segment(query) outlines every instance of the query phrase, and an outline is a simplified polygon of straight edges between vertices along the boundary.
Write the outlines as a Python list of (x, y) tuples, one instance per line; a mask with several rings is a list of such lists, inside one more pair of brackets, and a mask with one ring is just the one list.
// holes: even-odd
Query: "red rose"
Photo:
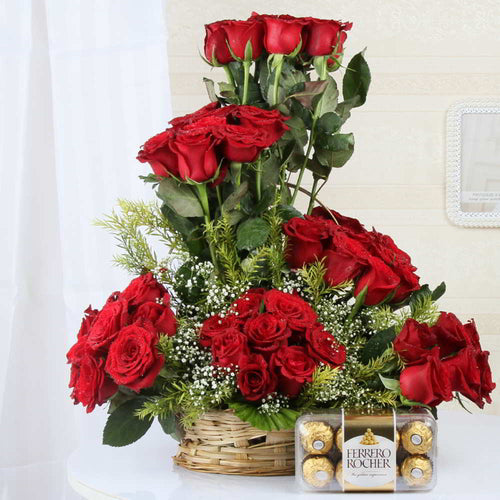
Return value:
[(400, 282), (399, 277), (381, 260), (375, 257), (369, 257), (368, 262), (368, 270), (364, 272), (357, 283), (354, 293), (357, 297), (367, 285), (368, 289), (365, 298), (364, 305), (374, 305), (378, 304), (384, 300), (396, 289)]
[(198, 130), (195, 128), (188, 130), (183, 129), (176, 134), (175, 141), (172, 142), (171, 148), (177, 155), (179, 175), (182, 180), (192, 180), (196, 182), (204, 182), (214, 177), (218, 167), (219, 163), (216, 153), (216, 140), (209, 132), (202, 129)]
[(267, 51), (271, 54), (290, 54), (298, 47), (303, 37), (303, 30), (307, 21), (301, 18), (297, 18), (287, 15), (257, 15), (253, 18), (261, 19), (265, 25), (265, 30), (264, 45)]
[(81, 323), (80, 329), (77, 335), (77, 338), (80, 339), (87, 337), (93, 324), (97, 318), (99, 311), (96, 309), (92, 309), (90, 304), (84, 312), (84, 316)]
[(175, 315), (168, 305), (166, 305), (154, 302), (146, 302), (141, 304), (135, 313), (132, 322), (134, 322), (140, 319), (145, 320), (149, 320), (154, 326), (157, 332), (170, 336), (175, 335), (177, 328), (177, 321)]
[(120, 296), (120, 298), (128, 301), (130, 306), (137, 306), (145, 302), (161, 300), (166, 296), (168, 301), (168, 294), (164, 286), (159, 283), (154, 277), (152, 273), (149, 272), (134, 279), (130, 283)]
[(394, 349), (407, 364), (413, 364), (421, 362), (428, 354), (430, 349), (436, 345), (437, 341), (435, 332), (427, 324), (418, 322), (409, 317), (405, 322), (401, 331), (393, 341)]
[(312, 56), (316, 56), (331, 55), (336, 47), (335, 53), (340, 55), (343, 51), (343, 44), (347, 37), (346, 31), (351, 30), (352, 23), (342, 23), (338, 21), (309, 18), (307, 30), (308, 31), (307, 42), (305, 45), (305, 51)]
[(323, 251), (326, 241), (330, 235), (327, 222), (323, 219), (305, 216), (305, 218), (295, 217), (289, 220), (283, 227), (284, 232), (288, 238), (288, 245), (286, 255), (287, 264), (293, 269), (302, 267), (307, 264), (315, 262)]
[(436, 406), (443, 401), (450, 401), (452, 398), (451, 386), (449, 378), (449, 372), (439, 358), (439, 349), (436, 347), (431, 350), (423, 363), (405, 367), (401, 373), (400, 380), (401, 393), (410, 400), (415, 401), (432, 406)]
[(127, 299), (120, 299), (114, 302), (107, 302), (95, 320), (87, 336), (87, 344), (91, 350), (98, 351), (106, 348), (113, 342), (121, 328), (125, 326), (129, 320), (128, 308), (129, 304)]
[(339, 343), (331, 333), (325, 330), (323, 325), (318, 323), (306, 331), (307, 351), (310, 357), (321, 363), (336, 367), (342, 366), (346, 359), (346, 351), (345, 346)]
[(397, 247), (393, 239), (374, 230), (367, 234), (370, 236), (370, 247), (373, 255), (381, 258), (392, 270), (400, 279), (399, 285), (391, 302), (396, 303), (400, 302), (408, 297), (411, 292), (419, 289), (419, 277), (413, 273), (417, 268), (412, 266), (410, 256)]
[(245, 59), (245, 48), (249, 40), (252, 47), (252, 59), (254, 60), (261, 56), (263, 46), (264, 26), (260, 21), (253, 19), (246, 21), (223, 21), (222, 27), (226, 34), (226, 40), (232, 51), (239, 59)]
[(312, 216), (316, 217), (320, 217), (327, 220), (333, 220), (332, 215), (334, 216), (336, 222), (343, 228), (348, 230), (350, 234), (364, 234), (369, 233), (364, 227), (357, 219), (345, 216), (339, 213), (332, 209), (328, 211), (322, 207), (315, 207), (312, 212)]
[(255, 161), (262, 150), (259, 144), (262, 134), (258, 129), (251, 127), (244, 127), (237, 125), (226, 125), (213, 131), (215, 136), (222, 140), (222, 149), (224, 157), (229, 161), (244, 163)]
[(227, 35), (223, 28), (224, 21), (219, 21), (206, 25), (205, 24), (206, 37), (205, 35), (204, 50), (206, 59), (211, 63), (225, 65), (234, 60), (230, 52), (226, 42), (227, 38)]
[(239, 329), (241, 323), (236, 315), (219, 316), (221, 315), (214, 315), (206, 320), (201, 327), (199, 337), (200, 344), (205, 347), (211, 347), (214, 337), (224, 332), (229, 329)]
[(238, 319), (243, 321), (256, 315), (260, 312), (261, 307), (266, 289), (260, 288), (255, 289), (251, 289), (246, 292), (231, 305), (231, 311), (237, 315)]
[(251, 354), (242, 356), (239, 361), (239, 369), (237, 377), (238, 386), (243, 396), (250, 401), (256, 401), (261, 400), (276, 390), (277, 382), (277, 378), (275, 374), (269, 370), (268, 364), (263, 356), (259, 354)]
[(174, 128), (178, 128), (195, 123), (197, 121), (205, 117), (210, 116), (214, 114), (216, 110), (220, 108), (220, 102), (211, 102), (198, 110), (192, 113), (179, 117), (173, 119), (169, 122)]
[[(473, 345), (473, 339), (469, 335), (470, 330), (466, 329), (457, 317), (452, 313), (441, 312), (438, 320), (432, 328), (432, 330), (436, 337), (437, 343), (440, 347), (441, 357), (446, 357), (459, 351), (469, 345)], [(478, 341), (476, 331), (476, 337), (473, 338), (476, 346)]]
[(125, 386), (137, 392), (144, 388), (152, 386), (164, 363), (164, 357), (157, 352), (158, 335), (151, 323), (145, 322), (141, 324), (136, 323), (122, 329), (110, 347), (106, 364), (106, 369), (117, 384)]
[(252, 348), (263, 353), (269, 353), (275, 351), (284, 344), (291, 334), (290, 330), (287, 326), (287, 320), (272, 313), (262, 313), (248, 320), (244, 326), (244, 331), (247, 335)]
[(290, 294), (274, 289), (267, 292), (264, 297), (264, 301), (267, 312), (273, 313), (286, 319), (288, 326), (295, 331), (304, 331), (315, 323), (317, 318), (316, 314), (310, 305), (298, 296)]
[(286, 395), (290, 397), (296, 397), (300, 392), (304, 383), (312, 381), (312, 375), (316, 368), (316, 363), (308, 354), (303, 346), (283, 346), (273, 354), (271, 363), (277, 370), (279, 374), (279, 389)]
[(211, 348), (214, 365), (225, 367), (229, 367), (233, 365), (237, 365), (241, 356), (248, 353), (247, 337), (237, 328), (228, 328), (223, 332), (213, 337)]
[(140, 162), (150, 164), (155, 175), (162, 177), (168, 177), (172, 175), (179, 178), (179, 173), (177, 155), (172, 149), (172, 145), (174, 134), (173, 129), (169, 129), (156, 135), (148, 140), (142, 147), (137, 157)]
[(266, 110), (248, 105), (242, 105), (238, 106), (233, 106), (228, 112), (228, 120), (235, 119), (239, 120), (239, 124), (244, 127), (248, 127), (260, 130), (263, 134), (260, 140), (261, 147), (268, 147), (277, 142), (289, 128), (285, 122), (288, 118), (280, 113), (278, 110)]
[(88, 408), (86, 410), (88, 414), (93, 411), (96, 405), (101, 405), (109, 399), (117, 390), (117, 386), (107, 375), (104, 370), (105, 362), (103, 358), (95, 357), (89, 353), (85, 353), (78, 364), (74, 364), (71, 369), (71, 378), (69, 387), (73, 389), (71, 396), (75, 404), (80, 403)]

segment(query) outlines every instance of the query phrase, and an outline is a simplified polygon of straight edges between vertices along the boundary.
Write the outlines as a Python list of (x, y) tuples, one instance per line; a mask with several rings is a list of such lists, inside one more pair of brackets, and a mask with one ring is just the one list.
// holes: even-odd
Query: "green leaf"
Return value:
[(443, 296), (446, 291), (446, 286), (445, 282), (442, 282), (432, 293), (431, 297), (433, 301), (437, 301), (441, 296)]
[(315, 158), (323, 165), (332, 168), (341, 168), (351, 157), (354, 150), (354, 137), (352, 133), (348, 134), (337, 134), (329, 136), (320, 136), (316, 142), (315, 149)]
[(179, 215), (185, 217), (203, 217), (203, 212), (202, 207), (196, 195), (188, 185), (182, 184), (171, 178), (165, 178), (159, 185), (157, 193), (158, 197), (164, 201)]
[[(304, 124), (306, 128), (310, 129), (312, 125), (312, 114), (310, 110), (301, 104), (298, 100), (292, 99), (290, 106), (290, 111), (292, 116), (300, 118)], [(288, 126), (288, 121), (287, 124)]]
[(181, 438), (181, 433), (179, 432), (179, 428), (174, 414), (172, 413), (164, 417), (158, 417), (158, 421), (164, 432), (169, 435), (176, 440), (180, 442)]
[(234, 209), (245, 195), (248, 191), (248, 182), (244, 181), (227, 197), (222, 206), (223, 212), (228, 212)]
[(229, 403), (230, 408), (232, 408), (237, 416), (242, 420), (249, 423), (256, 428), (268, 431), (288, 429), (293, 429), (297, 418), (300, 414), (298, 411), (287, 408), (282, 408), (279, 412), (270, 415), (266, 415), (259, 412), (257, 407), (249, 403), (238, 402)]
[(303, 90), (296, 92), (290, 96), (300, 102), (303, 106), (307, 108), (312, 109), (313, 105), (313, 99), (317, 96), (323, 94), (328, 85), (328, 81), (310, 81), (304, 83)]
[(278, 213), (283, 221), (286, 222), (295, 217), (298, 217), (303, 218), (302, 213), (292, 206), (288, 205), (278, 205), (277, 207)]
[(415, 312), (418, 304), (421, 300), (432, 296), (432, 292), (427, 284), (423, 284), (420, 289), (413, 292), (410, 297), (409, 304), (411, 311), (412, 316)]
[(240, 250), (252, 250), (263, 245), (266, 241), (270, 233), (270, 227), (267, 221), (261, 218), (253, 218), (241, 223), (237, 230), (237, 248)]
[(400, 400), (403, 406), (407, 406), (412, 407), (416, 406), (417, 407), (423, 407), (429, 409), (433, 414), (434, 415), (433, 411), (433, 407), (430, 407), (430, 406), (420, 402), (411, 400), (405, 397), (404, 395), (400, 394)]
[(372, 359), (379, 357), (390, 345), (394, 339), (396, 335), (394, 326), (375, 333), (366, 343), (361, 352), (360, 357), (361, 361), (366, 364)]
[(280, 173), (280, 160), (273, 153), (269, 157), (262, 162), (262, 184), (267, 187), (271, 186), (275, 186), (279, 181)]
[(128, 445), (136, 441), (145, 434), (152, 424), (153, 419), (144, 419), (142, 420), (135, 416), (135, 412), (142, 407), (147, 398), (139, 397), (122, 404), (109, 416), (103, 432), (103, 444), (119, 447)]
[(339, 130), (342, 124), (341, 117), (334, 112), (327, 112), (322, 115), (319, 119), (316, 126), (318, 131), (327, 135), (333, 134)]
[(306, 164), (306, 168), (314, 173), (314, 178), (326, 180), (331, 172), (331, 168), (329, 166), (323, 165), (315, 158), (307, 160)]
[(398, 392), (400, 392), (400, 384), (399, 380), (395, 379), (387, 378), (383, 376), (379, 373), (379, 377), (383, 384), (386, 389)]
[(180, 216), (165, 203), (161, 206), (161, 211), (164, 216), (169, 222), (172, 227), (180, 234), (188, 247), (188, 248), (193, 255), (200, 256), (204, 247), (200, 232), (200, 227), (194, 224), (190, 219)]
[(313, 107), (316, 111), (316, 116), (320, 116), (320, 117), (326, 113), (333, 112), (336, 110), (338, 103), (338, 98), (339, 94), (336, 83), (334, 79), (330, 77), (326, 81), (326, 86), (322, 94), (318, 95), (313, 98)]
[(352, 320), (357, 313), (363, 305), (368, 289), (368, 285), (366, 285), (361, 291), (356, 298), (356, 300), (350, 313), (347, 320), (349, 321)]
[(353, 56), (347, 67), (343, 80), (343, 94), (344, 100), (357, 99), (353, 103), (353, 107), (358, 107), (362, 105), (366, 102), (366, 98), (371, 80), (370, 70), (364, 58), (363, 51)]
[(203, 80), (204, 84), (205, 84), (208, 95), (211, 102), (217, 102), (218, 100), (215, 90), (215, 85), (213, 81), (213, 80), (204, 77)]

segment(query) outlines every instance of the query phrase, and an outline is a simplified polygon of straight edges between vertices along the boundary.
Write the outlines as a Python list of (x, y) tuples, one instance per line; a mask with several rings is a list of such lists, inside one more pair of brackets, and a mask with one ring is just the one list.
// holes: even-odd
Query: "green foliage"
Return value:
[(159, 184), (157, 192), (158, 197), (166, 203), (179, 215), (183, 217), (203, 217), (203, 210), (198, 198), (190, 186), (179, 182), (172, 178), (164, 178)]
[(364, 364), (362, 363), (356, 364), (354, 376), (357, 381), (367, 381), (375, 377), (378, 377), (380, 373), (386, 373), (392, 371), (398, 367), (401, 368), (401, 361), (397, 355), (393, 350), (391, 345), (379, 356), (370, 360), (369, 362)]
[(103, 432), (103, 444), (118, 447), (125, 446), (134, 442), (144, 435), (152, 424), (153, 419), (141, 419), (136, 416), (136, 411), (141, 407), (146, 399), (139, 397), (131, 400), (127, 401), (121, 405), (109, 416)]
[(236, 243), (238, 250), (252, 250), (263, 245), (266, 241), (270, 232), (269, 224), (263, 218), (253, 218), (247, 220), (238, 226)]
[(360, 358), (363, 363), (368, 363), (369, 361), (378, 357), (385, 352), (386, 349), (390, 346), (396, 335), (394, 326), (392, 326), (388, 328), (377, 332), (367, 341), (367, 342), (361, 352)]
[(348, 288), (352, 286), (352, 281), (347, 281), (332, 287), (327, 284), (324, 278), (326, 269), (323, 261), (317, 261), (315, 263), (305, 266), (298, 271), (306, 284), (304, 290), (310, 298), (312, 303), (316, 306), (323, 296), (331, 294), (343, 289)]
[(339, 376), (339, 368), (333, 368), (327, 365), (320, 365), (313, 374), (312, 381), (305, 384), (297, 400), (297, 407), (304, 411), (314, 406), (315, 406), (320, 394)]
[[(118, 242), (118, 247), (122, 249), (123, 253), (114, 257), (114, 263), (132, 273), (137, 275), (159, 267), (161, 262), (166, 262), (166, 268), (170, 260), (184, 256), (187, 251), (187, 247), (179, 234), (163, 216), (158, 206), (154, 203), (137, 202), (120, 199), (118, 203), (118, 209), (102, 219), (95, 222), (98, 227), (104, 228), (114, 235)], [(165, 245), (169, 252), (169, 257), (163, 261), (159, 260), (150, 243), (149, 238), (156, 240)], [(167, 281), (169, 276), (164, 276)]]
[(364, 57), (364, 51), (354, 55), (347, 67), (343, 82), (343, 96), (345, 101), (352, 101), (352, 107), (359, 107), (365, 103), (367, 94), (371, 80), (371, 76), (369, 68)]
[(249, 423), (256, 428), (268, 431), (289, 429), (293, 429), (295, 425), (295, 422), (300, 413), (298, 411), (287, 408), (281, 408), (278, 412), (270, 414), (264, 414), (259, 411), (258, 407), (249, 403), (241, 402), (230, 402), (229, 407), (233, 409), (235, 413), (240, 419)]

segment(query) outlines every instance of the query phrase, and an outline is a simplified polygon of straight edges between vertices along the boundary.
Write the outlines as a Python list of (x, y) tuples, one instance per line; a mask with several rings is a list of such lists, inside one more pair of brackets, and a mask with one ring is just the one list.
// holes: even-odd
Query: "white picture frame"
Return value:
[(449, 219), (456, 225), (467, 227), (500, 227), (500, 98), (485, 98), (481, 99), (470, 99), (457, 102), (449, 110), (447, 116), (447, 177), (446, 181), (447, 201), (446, 206)]

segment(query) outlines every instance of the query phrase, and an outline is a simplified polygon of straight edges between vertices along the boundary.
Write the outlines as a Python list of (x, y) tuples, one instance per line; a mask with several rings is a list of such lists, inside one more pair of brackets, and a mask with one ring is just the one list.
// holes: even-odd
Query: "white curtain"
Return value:
[(98, 441), (104, 416), (99, 410), (88, 417), (81, 406), (74, 408), (69, 398), (68, 371), (64, 355), (74, 340), (84, 308), (90, 303), (99, 308), (110, 292), (123, 288), (129, 278), (110, 264), (114, 243), (111, 237), (91, 225), (92, 220), (111, 210), (117, 198), (151, 198), (151, 190), (136, 177), (146, 169), (134, 159), (139, 147), (147, 138), (166, 127), (171, 115), (166, 46), (165, 0), (0, 0), (0, 357), (0, 500), (50, 500), (78, 498), (67, 486), (64, 461), (82, 440)]

